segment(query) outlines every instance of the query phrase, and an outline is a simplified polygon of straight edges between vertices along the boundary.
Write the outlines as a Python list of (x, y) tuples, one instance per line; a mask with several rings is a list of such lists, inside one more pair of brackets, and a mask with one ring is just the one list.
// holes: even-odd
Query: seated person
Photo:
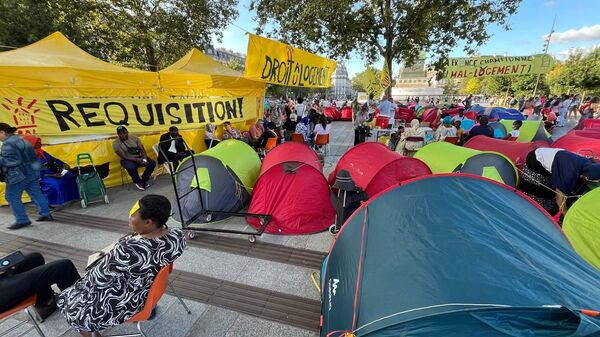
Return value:
[(231, 126), (231, 122), (227, 121), (223, 123), (224, 127), (223, 135), (222, 136), (223, 140), (232, 139), (234, 139), (244, 141), (242, 134), (239, 130)]
[(425, 138), (425, 132), (421, 126), (420, 128), (420, 123), (418, 119), (414, 118), (411, 122), (410, 127), (404, 129), (400, 137), (400, 140), (396, 148), (396, 152), (402, 155), (404, 154), (405, 150), (414, 150), (418, 147), (423, 147), (424, 143), (417, 144), (409, 143), (407, 147), (407, 137), (420, 137)]
[(315, 125), (313, 132), (313, 140), (317, 141), (316, 140), (317, 136), (320, 135), (327, 135), (330, 133), (331, 125), (329, 124), (325, 115), (319, 115), (318, 123), (316, 124)]
[[(187, 149), (181, 136), (178, 131), (178, 128), (175, 126), (171, 126), (168, 133), (161, 135), (159, 145), (162, 151), (159, 151), (158, 159), (158, 163), (162, 164), (168, 160), (172, 165), (173, 169), (177, 168), (180, 161), (194, 152), (188, 149)], [(167, 158), (165, 159), (163, 152)], [(167, 140), (171, 140), (170, 142)]]
[(278, 136), (276, 132), (275, 133), (276, 126), (274, 123), (270, 122), (267, 125), (268, 127), (258, 139), (255, 144), (256, 149), (260, 148), (264, 148), (266, 145), (268, 139), (271, 138), (278, 138)]
[(130, 211), (129, 226), (134, 233), (120, 238), (111, 250), (91, 264), (81, 279), (60, 294), (57, 304), (69, 324), (80, 332), (81, 336), (90, 336), (94, 333), (123, 323), (140, 311), (144, 306), (150, 287), (159, 271), (177, 259), (184, 251), (186, 243), (182, 230), (177, 228), (169, 229), (166, 224), (171, 212), (171, 204), (165, 196), (150, 194), (140, 199)]
[(449, 115), (442, 118), (442, 125), (436, 130), (436, 134), (435, 137), (437, 141), (444, 141), (446, 137), (456, 137), (457, 135), (457, 130), (452, 124), (452, 119)]
[(79, 193), (76, 174), (71, 171), (69, 165), (60, 160), (55, 158), (43, 150), (41, 139), (35, 136), (29, 135), (24, 135), (23, 139), (31, 143), (35, 151), (36, 155), (40, 160), (42, 164), (40, 172), (41, 177), (40, 182), (42, 192), (47, 198), (50, 205), (58, 206), (66, 203), (70, 201), (79, 199)]
[(265, 131), (264, 124), (262, 119), (258, 119), (255, 124), (250, 127), (249, 132), (249, 143), (254, 146), (257, 147), (257, 145), (261, 136), (263, 135)]
[(284, 131), (284, 137), (286, 141), (290, 141), (291, 139), (291, 134), (295, 132), (297, 123), (297, 115), (295, 114), (291, 114), (287, 120), (284, 123), (282, 127)]
[(455, 122), (454, 120), (454, 125), (457, 130), (456, 137), (457, 135), (458, 139), (457, 145), (462, 145), (463, 143), (465, 131), (461, 126), (462, 122), (463, 121), (457, 120)]
[[(128, 129), (124, 126), (118, 126), (117, 131), (118, 139), (115, 140), (112, 145), (115, 152), (121, 159), (121, 164), (127, 171), (138, 189), (143, 191), (149, 186), (148, 181), (155, 167), (156, 163), (150, 158), (148, 158), (147, 154), (141, 142), (138, 137), (128, 134)], [(145, 167), (142, 177), (139, 176), (138, 171), (138, 167)]]
[(303, 117), (300, 122), (298, 122), (296, 126), (295, 133), (303, 134), (304, 140), (306, 142), (310, 139), (309, 135), (309, 131), (308, 127), (309, 119), (308, 117)]
[(24, 256), (24, 260), (16, 265), (0, 273), (0, 312), (6, 311), (34, 294), (37, 295), (36, 303), (34, 307), (42, 319), (49, 317), (56, 310), (56, 302), (55, 295), (51, 287), (54, 283), (62, 291), (73, 285), (80, 277), (74, 265), (70, 260), (63, 259), (52, 262), (46, 264), (44, 259), (40, 253), (32, 253)]
[(205, 127), (205, 134), (204, 139), (207, 149), (209, 149), (217, 145), (220, 141), (220, 139), (215, 135), (216, 129), (216, 127), (214, 123), (207, 123)]
[(513, 130), (510, 131), (504, 139), (509, 140), (507, 139), (514, 138), (518, 138), (520, 134), (520, 132), (519, 130), (523, 123), (519, 120), (517, 120), (513, 122)]
[(488, 125), (489, 119), (487, 118), (489, 117), (484, 115), (479, 117), (479, 125), (474, 126), (470, 131), (468, 137), (471, 138), (478, 135), (482, 135), (493, 138), (494, 136), (494, 129)]

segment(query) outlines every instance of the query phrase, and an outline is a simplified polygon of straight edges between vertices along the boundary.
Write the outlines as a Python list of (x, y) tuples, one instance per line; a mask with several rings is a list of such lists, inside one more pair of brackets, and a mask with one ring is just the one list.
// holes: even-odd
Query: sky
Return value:
[[(477, 52), (482, 55), (504, 55), (515, 56), (535, 54), (543, 51), (545, 36), (550, 32), (553, 20), (556, 15), (556, 21), (554, 31), (548, 52), (559, 59), (564, 59), (577, 48), (584, 51), (600, 46), (600, 0), (523, 0), (516, 13), (508, 19), (512, 30), (506, 31), (494, 24), (490, 25), (488, 29), (492, 36)], [(246, 31), (253, 32), (256, 27), (254, 15), (248, 10), (249, 0), (240, 0), (238, 7), (239, 17), (225, 30), (221, 43), (212, 38), (216, 47), (221, 47), (245, 54), (247, 46), (247, 39)], [(351, 77), (365, 68), (367, 64), (357, 55), (350, 55), (350, 59), (344, 62)], [(462, 57), (467, 56), (460, 46), (450, 53), (450, 57)], [(399, 65), (393, 65), (394, 76), (398, 75)], [(374, 65), (380, 69), (384, 61), (380, 60)]]

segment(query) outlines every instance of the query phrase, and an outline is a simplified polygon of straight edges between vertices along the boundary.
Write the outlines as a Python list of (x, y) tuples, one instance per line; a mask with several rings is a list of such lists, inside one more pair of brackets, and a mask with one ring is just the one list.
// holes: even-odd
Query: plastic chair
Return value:
[(171, 263), (160, 270), (152, 284), (148, 293), (148, 296), (142, 310), (136, 314), (124, 323), (137, 323), (138, 333), (116, 335), (104, 336), (107, 337), (130, 337), (139, 336), (148, 337), (141, 328), (141, 322), (148, 320), (168, 286), (175, 297), (176, 297), (186, 310), (188, 314), (192, 314), (190, 310), (180, 297), (176, 294), (174, 289), (169, 282), (169, 276), (173, 269), (173, 264)]
[(305, 143), (304, 136), (300, 133), (292, 133), (292, 141), (296, 142)]
[[(169, 164), (166, 160), (160, 167), (156, 168), (153, 174), (153, 180), (155, 181), (157, 177), (158, 176), (162, 174), (169, 174), (170, 170), (169, 168)], [(158, 148), (159, 144), (153, 144), (152, 148), (158, 159), (159, 158), (160, 158), (159, 150)]]
[(458, 143), (459, 137), (454, 136), (448, 136), (444, 138), (444, 142), (447, 142), (452, 144), (455, 145)]
[(270, 137), (272, 138), (268, 138), (264, 148), (260, 148), (258, 149), (259, 155), (262, 158), (271, 150), (277, 146), (277, 142), (278, 138), (274, 137)]
[[(413, 157), (416, 152), (425, 145), (425, 141), (424, 137), (407, 137), (406, 140), (404, 152), (404, 155), (409, 157)], [(407, 142), (414, 143), (420, 143), (418, 144), (420, 145), (413, 149), (406, 149), (406, 143), (409, 143)]]
[(318, 134), (315, 139), (314, 149), (317, 150), (318, 147), (322, 147), (324, 148), (324, 152), (322, 153), (327, 154), (329, 151), (329, 134)]
[(20, 327), (28, 322), (32, 322), (35, 329), (41, 337), (45, 337), (45, 335), (40, 328), (36, 320), (33, 315), (28, 309), (36, 303), (36, 295), (34, 294), (25, 300), (19, 303), (14, 307), (4, 312), (0, 313), (0, 320), (11, 316), (21, 311), (25, 311), (27, 313), (28, 319), (22, 322), (21, 322), (4, 332), (0, 333), (0, 336), (4, 336)]

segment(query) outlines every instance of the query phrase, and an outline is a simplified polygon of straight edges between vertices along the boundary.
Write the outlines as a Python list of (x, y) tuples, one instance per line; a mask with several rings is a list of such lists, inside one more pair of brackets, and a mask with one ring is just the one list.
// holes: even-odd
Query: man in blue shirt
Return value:
[(471, 138), (478, 135), (482, 135), (493, 138), (494, 134), (494, 132), (493, 128), (488, 125), (489, 119), (487, 118), (489, 117), (484, 115), (479, 117), (479, 125), (477, 125), (472, 128), (471, 129), (469, 133), (469, 138)]
[(378, 107), (380, 110), (380, 115), (389, 117), (388, 126), (393, 125), (394, 121), (395, 113), (394, 105), (392, 101), (392, 97), (390, 96), (385, 96), (383, 100), (380, 103)]

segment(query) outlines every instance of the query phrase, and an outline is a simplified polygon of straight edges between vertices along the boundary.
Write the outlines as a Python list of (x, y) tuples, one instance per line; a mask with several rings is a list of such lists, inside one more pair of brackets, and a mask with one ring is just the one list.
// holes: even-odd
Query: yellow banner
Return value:
[(105, 134), (113, 134), (118, 125), (126, 125), (131, 133), (165, 132), (169, 126), (176, 126), (180, 129), (198, 129), (210, 121), (218, 125), (226, 121), (235, 122), (256, 119), (260, 114), (262, 96), (240, 96), (238, 97), (213, 97), (172, 99), (94, 98), (47, 98), (21, 97), (0, 97), (0, 122), (5, 122), (18, 128), (20, 134), (34, 134), (42, 136), (59, 136)]
[(262, 80), (269, 83), (288, 86), (301, 87), (320, 88), (331, 87), (331, 77), (336, 67), (336, 62), (316, 55), (280, 42), (255, 35), (249, 33), (249, 38), (245, 68), (245, 76), (249, 78)]
[(510, 56), (494, 57), (490, 56), (469, 58), (450, 58), (447, 67), (447, 71), (446, 78), (465, 78), (491, 76), (520, 75), (533, 74), (546, 74), (552, 67), (554, 60), (550, 55), (542, 54), (529, 56)]

